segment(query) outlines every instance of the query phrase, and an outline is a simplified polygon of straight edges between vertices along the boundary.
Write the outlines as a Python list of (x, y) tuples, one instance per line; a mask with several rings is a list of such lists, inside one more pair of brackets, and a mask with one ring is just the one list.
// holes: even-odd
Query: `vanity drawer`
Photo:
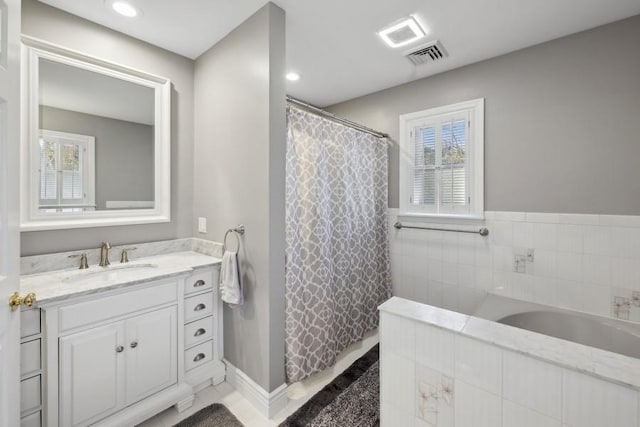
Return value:
[(20, 360), (21, 358), (20, 375), (22, 376), (35, 373), (41, 369), (41, 339), (36, 339), (28, 342), (21, 343), (20, 348)]
[(195, 321), (186, 325), (185, 326), (185, 347), (189, 347), (199, 342), (209, 340), (213, 338), (213, 318), (214, 317), (210, 316), (203, 319)]
[(20, 393), (21, 399), (20, 408), (22, 414), (28, 413), (39, 409), (41, 404), (41, 378), (40, 374), (20, 382)]
[(21, 319), (20, 332), (21, 338), (23, 338), (38, 334), (41, 332), (41, 317), (40, 309), (28, 309), (21, 311)]
[(212, 270), (208, 270), (198, 273), (196, 273), (188, 277), (185, 282), (185, 296), (193, 293), (212, 289), (214, 285), (214, 274)]
[(212, 360), (213, 356), (213, 342), (214, 341), (210, 340), (189, 349), (185, 351), (185, 370), (188, 371), (197, 367)]
[(106, 297), (60, 308), (59, 313), (59, 331), (64, 331), (137, 312), (157, 306), (177, 302), (177, 282), (172, 281), (143, 289)]
[(185, 298), (184, 311), (185, 322), (189, 322), (193, 320), (207, 316), (212, 314), (213, 306), (213, 292), (207, 292), (207, 293), (187, 298)]
[(39, 411), (37, 412), (32, 414), (21, 419), (20, 426), (23, 427), (41, 427), (42, 423), (41, 422), (41, 412)]

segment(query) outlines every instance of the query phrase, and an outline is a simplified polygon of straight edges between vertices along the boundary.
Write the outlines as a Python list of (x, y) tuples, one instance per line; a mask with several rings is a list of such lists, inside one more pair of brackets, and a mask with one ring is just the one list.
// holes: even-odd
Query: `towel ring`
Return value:
[(244, 235), (245, 230), (244, 225), (239, 225), (239, 226), (227, 230), (225, 233), (223, 241), (223, 251), (226, 251), (228, 247), (227, 244), (227, 239), (229, 235), (229, 234), (233, 234), (235, 236), (236, 240), (236, 248), (235, 253), (239, 252), (241, 243), (240, 240), (240, 235)]

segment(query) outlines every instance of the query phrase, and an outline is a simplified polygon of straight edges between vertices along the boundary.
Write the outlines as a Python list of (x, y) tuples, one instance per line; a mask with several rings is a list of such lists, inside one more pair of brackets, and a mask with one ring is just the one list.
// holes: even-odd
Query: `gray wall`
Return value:
[(106, 201), (154, 201), (154, 127), (149, 125), (125, 121), (46, 106), (40, 106), (40, 123), (42, 129), (86, 135), (95, 137), (95, 164), (96, 170), (95, 199), (98, 210), (106, 209)]
[(389, 134), (395, 142), (390, 150), (390, 171), (389, 207), (398, 207), (398, 117), (402, 114), (485, 96), (485, 209), (495, 211), (518, 211), (640, 215), (640, 131), (638, 125), (640, 114), (640, 15), (631, 18), (465, 67), (365, 96), (326, 108), (335, 113)]
[(117, 245), (132, 243), (186, 237), (192, 236), (193, 216), (193, 80), (194, 61), (77, 17), (34, 0), (22, 0), (22, 33), (88, 54), (141, 70), (166, 77), (172, 80), (172, 111), (171, 130), (172, 134), (171, 163), (171, 213), (172, 219), (170, 223), (81, 229), (56, 231), (29, 232), (21, 234), (21, 254), (28, 255), (95, 247), (105, 240)]
[(284, 383), (284, 182), (286, 126), (285, 107), (285, 16), (282, 10), (270, 2), (195, 61), (195, 171), (194, 190), (196, 195), (194, 216), (208, 218), (208, 234), (198, 234), (194, 228), (194, 235), (216, 241), (223, 238), (226, 229), (241, 223), (247, 227), (240, 254), (245, 286), (245, 305), (231, 310), (225, 304), (224, 321), (225, 357), (265, 389), (271, 391)]

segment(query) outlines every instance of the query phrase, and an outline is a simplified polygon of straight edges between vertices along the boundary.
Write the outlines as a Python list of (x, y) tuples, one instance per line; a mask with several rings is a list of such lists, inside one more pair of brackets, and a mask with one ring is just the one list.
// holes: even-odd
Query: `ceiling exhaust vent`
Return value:
[(404, 53), (404, 56), (408, 58), (414, 65), (421, 65), (430, 62), (442, 60), (448, 56), (448, 54), (439, 40), (435, 40), (425, 44), (424, 44)]

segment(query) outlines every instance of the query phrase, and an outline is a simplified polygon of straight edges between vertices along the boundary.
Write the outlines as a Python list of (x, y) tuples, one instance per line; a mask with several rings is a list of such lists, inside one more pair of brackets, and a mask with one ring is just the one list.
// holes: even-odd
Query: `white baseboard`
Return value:
[(280, 411), (285, 408), (288, 402), (287, 391), (287, 385), (283, 384), (273, 391), (269, 393), (254, 381), (242, 371), (225, 359), (222, 361), (227, 365), (226, 376), (226, 381), (232, 386), (263, 415), (270, 419)]

